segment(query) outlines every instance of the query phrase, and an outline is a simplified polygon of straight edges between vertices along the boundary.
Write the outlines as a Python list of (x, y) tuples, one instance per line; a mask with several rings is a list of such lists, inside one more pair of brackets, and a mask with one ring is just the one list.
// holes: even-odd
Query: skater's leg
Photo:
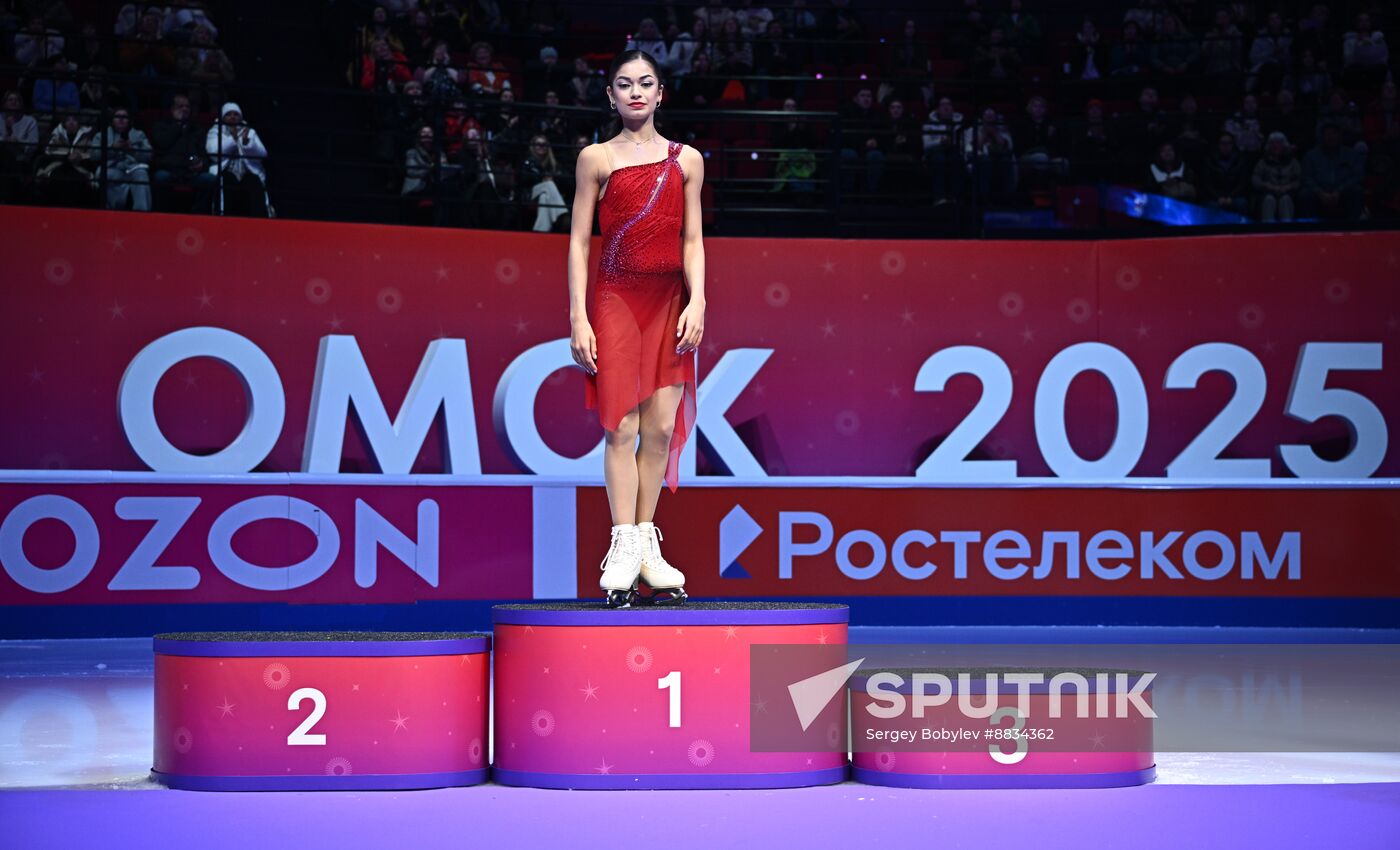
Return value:
[(640, 419), (640, 413), (636, 408), (623, 417), (616, 430), (606, 432), (604, 456), (604, 475), (612, 520), (615, 525), (635, 523), (638, 489), (638, 462), (636, 450)]
[(677, 409), (681, 401), (684, 384), (675, 384), (658, 390), (640, 405), (640, 425), (641, 443), (636, 455), (637, 483), (634, 519), (628, 518), (626, 522), (647, 522), (653, 519), (665, 473), (673, 434)]

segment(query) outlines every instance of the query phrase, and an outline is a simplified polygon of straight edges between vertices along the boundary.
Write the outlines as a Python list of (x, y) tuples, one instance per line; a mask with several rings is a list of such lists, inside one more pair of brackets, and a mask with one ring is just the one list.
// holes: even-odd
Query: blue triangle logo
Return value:
[(729, 565), (721, 570), (721, 577), (727, 579), (746, 579), (751, 577), (749, 573), (738, 561), (734, 561)]
[(735, 505), (733, 509), (724, 517), (719, 526), (719, 570), (721, 578), (732, 579), (750, 579), (750, 574), (738, 559), (749, 546), (762, 532), (762, 527), (739, 505)]

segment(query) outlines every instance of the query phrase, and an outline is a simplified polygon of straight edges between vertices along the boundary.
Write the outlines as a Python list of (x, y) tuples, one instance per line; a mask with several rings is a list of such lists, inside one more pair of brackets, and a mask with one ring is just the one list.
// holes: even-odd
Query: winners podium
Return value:
[(182, 633), (156, 635), (154, 779), (171, 787), (194, 790), (342, 790), (409, 789), (471, 785), (488, 779), (488, 708), (494, 754), (492, 776), (500, 784), (555, 789), (769, 789), (834, 784), (848, 778), (847, 746), (852, 749), (851, 778), (866, 784), (915, 788), (1099, 788), (1143, 784), (1154, 779), (1151, 673), (1122, 670), (879, 666), (848, 659), (848, 608), (841, 604), (706, 602), (612, 610), (598, 601), (498, 605), (493, 608), (494, 633), (262, 632)]
[(750, 647), (765, 644), (846, 645), (849, 608), (843, 605), (737, 602), (691, 602), (684, 605), (608, 609), (600, 603), (560, 603), (497, 605), (493, 610), (495, 651), (494, 779), (502, 784), (562, 789), (783, 788), (837, 783), (847, 778), (846, 755), (829, 746), (819, 751), (755, 752), (750, 744), (751, 720), (756, 709), (750, 700)]
[(231, 632), (162, 634), (155, 637), (155, 733), (153, 778), (171, 787), (195, 790), (323, 790), (412, 789), (476, 784), (487, 779), (487, 731), (490, 637), (473, 633)]

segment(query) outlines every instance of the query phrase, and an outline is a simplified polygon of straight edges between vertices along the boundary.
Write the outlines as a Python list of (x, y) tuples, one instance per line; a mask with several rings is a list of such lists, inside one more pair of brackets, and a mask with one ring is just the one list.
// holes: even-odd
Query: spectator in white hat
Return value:
[(210, 129), (206, 137), (206, 150), (212, 161), (209, 171), (219, 176), (218, 213), (267, 217), (269, 212), (266, 190), (266, 173), (264, 162), (268, 154), (255, 129), (245, 122), (241, 108), (236, 102), (227, 102), (220, 110), (220, 119)]

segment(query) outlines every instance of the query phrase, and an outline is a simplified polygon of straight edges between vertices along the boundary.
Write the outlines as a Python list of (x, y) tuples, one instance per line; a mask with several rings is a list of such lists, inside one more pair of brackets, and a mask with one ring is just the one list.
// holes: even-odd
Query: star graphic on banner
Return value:
[(828, 640), (828, 635), (823, 629), (819, 634), (818, 639), (818, 643), (823, 645), (827, 644)]
[(713, 667), (714, 673), (714, 674), (718, 675), (722, 672), (720, 667), (715, 667), (714, 669)]
[(764, 396), (766, 393), (766, 385), (759, 383), (754, 385), (754, 390), (756, 395), (760, 396)]
[(375, 261), (379, 261), (382, 259), (382, 255), (377, 252), (373, 253), (372, 252), (372, 256)]
[(1023, 341), (1028, 343), (1034, 340), (1035, 334), (1031, 328), (1027, 327), (1021, 334)]
[(732, 639), (737, 637), (737, 628), (731, 625), (725, 627), (724, 630), (726, 640)]
[(280, 255), (278, 255), (274, 257), (274, 262), (278, 264), (280, 264), (284, 261)]
[(767, 701), (761, 697), (751, 704), (755, 711), (759, 713), (767, 713)]
[(114, 320), (118, 318), (124, 318), (124, 313), (125, 307), (118, 302), (114, 301), (113, 306), (108, 309), (110, 311)]
[(217, 706), (221, 713), (221, 719), (230, 716), (235, 712), (233, 710), (236, 704), (232, 704), (225, 695), (223, 703)]
[(185, 374), (184, 381), (186, 387), (194, 387), (197, 383), (197, 381), (193, 374), (188, 372)]
[(915, 316), (914, 312), (909, 308), (907, 307), (899, 314), (902, 324), (914, 325)]
[(201, 308), (206, 308), (212, 306), (212, 296), (202, 289), (198, 299)]
[(517, 335), (525, 332), (530, 322), (522, 317), (517, 319), (513, 324)]
[(1136, 333), (1139, 338), (1148, 338), (1150, 331), (1149, 327), (1142, 322), (1136, 329)]
[(584, 698), (585, 702), (589, 699), (597, 700), (596, 692), (597, 693), (599, 687), (591, 685), (591, 680), (586, 680), (586, 687), (578, 690), (586, 695)]
[(337, 315), (333, 314), (331, 319), (328, 322), (329, 326), (334, 330), (338, 330), (343, 326), (343, 321)]
[(353, 685), (352, 683), (352, 691), (357, 692), (360, 690), (360, 686), (358, 683), (354, 683)]
[(449, 276), (449, 269), (440, 264), (436, 270), (435, 275), (438, 280), (447, 280)]
[(835, 263), (828, 258), (823, 262), (822, 267), (825, 273), (833, 273), (835, 268)]
[(526, 625), (523, 630), (525, 634), (533, 634), (534, 630), (532, 625)]
[(835, 335), (835, 331), (836, 325), (828, 318), (825, 323), (820, 326), (824, 337), (831, 337)]
[(888, 392), (891, 398), (896, 398), (900, 397), (901, 393), (901, 388), (897, 385), (892, 383), (890, 387), (888, 388)]
[(1089, 738), (1093, 746), (1093, 749), (1102, 749), (1104, 746), (1105, 736), (1100, 733), (1095, 729), (1094, 735)]
[(600, 774), (603, 775), (609, 775), (614, 766), (607, 763), (604, 756), (600, 765), (594, 769)]
[(114, 251), (124, 249), (125, 245), (125, 239), (120, 235), (114, 235), (110, 241), (111, 244)]
[(400, 710), (396, 709), (396, 717), (389, 720), (387, 720), (395, 725), (394, 731), (396, 732), (406, 728), (406, 723), (409, 717), (403, 716)]
[(704, 352), (707, 356), (713, 357), (717, 351), (717, 347), (715, 343), (711, 342), (706, 342), (701, 347)]
[(868, 293), (863, 293), (862, 296), (862, 301), (869, 301), (870, 299), (870, 294)]
[(1263, 345), (1263, 349), (1265, 353), (1271, 354), (1275, 352), (1276, 346), (1272, 340), (1266, 340)]
[(543, 674), (548, 675), (550, 672), (550, 667), (546, 666), (547, 667), (543, 667)]

